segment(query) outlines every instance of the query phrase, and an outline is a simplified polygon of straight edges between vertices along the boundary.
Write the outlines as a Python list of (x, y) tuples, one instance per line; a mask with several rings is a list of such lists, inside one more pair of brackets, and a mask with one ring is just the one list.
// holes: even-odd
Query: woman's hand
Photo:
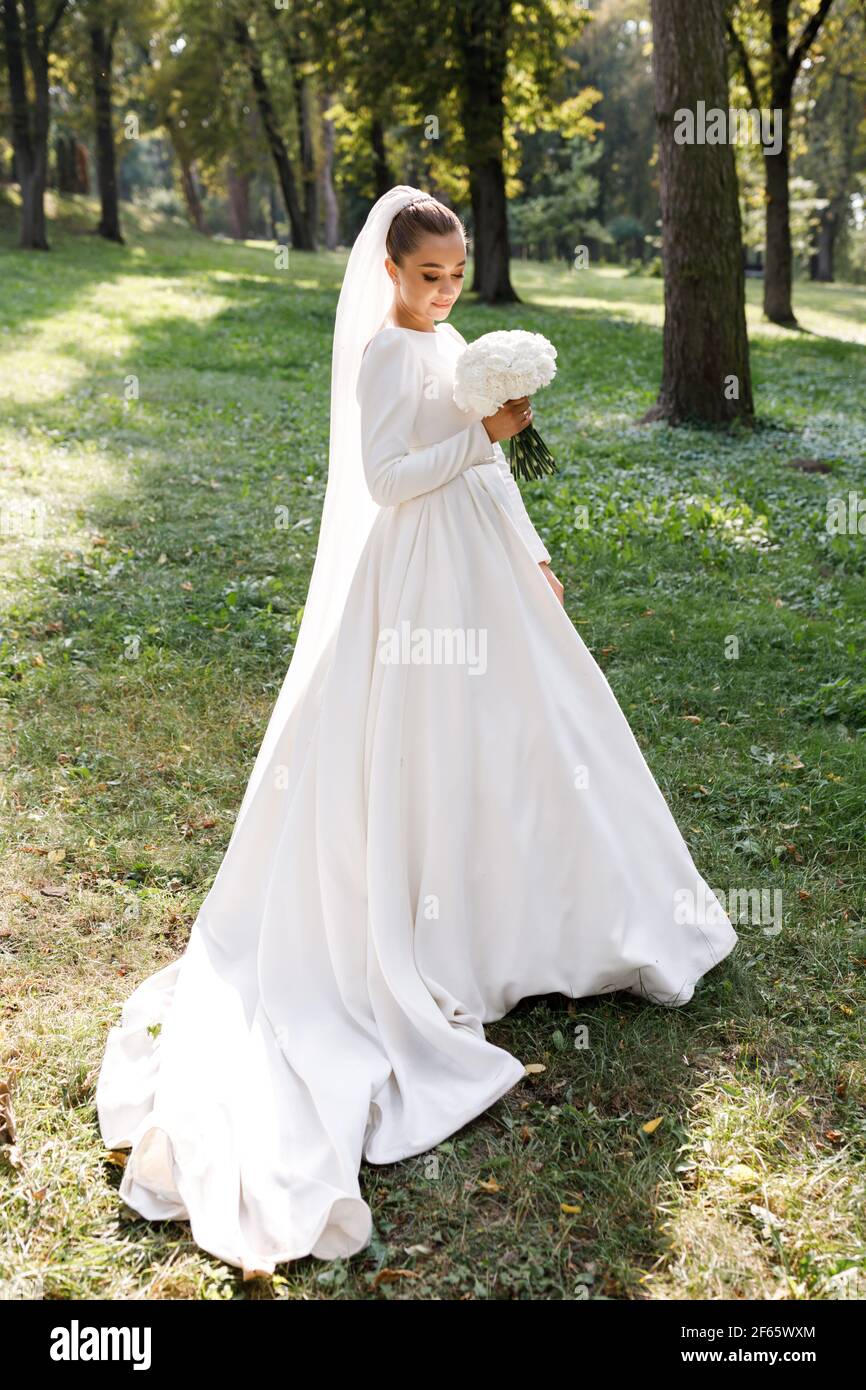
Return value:
[(506, 401), (494, 415), (482, 418), (482, 423), (492, 443), (511, 438), (523, 430), (531, 423), (533, 415), (529, 397)]
[(564, 607), (564, 587), (552, 571), (547, 562), (540, 562), (540, 568), (545, 577), (552, 588), (560, 604)]

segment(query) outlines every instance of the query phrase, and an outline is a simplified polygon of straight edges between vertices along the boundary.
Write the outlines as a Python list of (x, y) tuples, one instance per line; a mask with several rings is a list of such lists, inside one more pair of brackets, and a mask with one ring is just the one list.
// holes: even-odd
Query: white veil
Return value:
[(339, 623), (354, 573), (379, 507), (371, 497), (366, 482), (360, 448), (360, 409), (355, 396), (360, 365), (366, 344), (390, 316), (394, 287), (384, 267), (387, 233), (395, 214), (410, 202), (430, 196), (411, 186), (398, 184), (377, 200), (354, 244), (347, 263), (336, 312), (332, 363), (328, 475), (315, 561), (294, 652), (254, 765), (233, 831), (237, 831), (271, 758), (283, 730)]

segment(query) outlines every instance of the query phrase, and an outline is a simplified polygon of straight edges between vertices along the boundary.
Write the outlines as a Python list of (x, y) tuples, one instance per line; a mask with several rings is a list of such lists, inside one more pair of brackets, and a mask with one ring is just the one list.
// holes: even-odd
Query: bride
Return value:
[(317, 554), (296, 647), (248, 784), (228, 848), (182, 956), (137, 985), (109, 1034), (95, 1092), (102, 1139), (110, 1149), (130, 1149), (119, 1190), (125, 1202), (148, 1220), (187, 1219), (197, 1245), (252, 1276), (310, 1254), (325, 1260), (355, 1254), (372, 1238), (371, 1213), (359, 1190), (360, 1164), (388, 1164), (430, 1150), (497, 1101), (525, 1077), (523, 1062), (486, 1039), (483, 1024), (502, 1018), (522, 997), (558, 992), (575, 999), (623, 989), (667, 1008), (687, 1004), (699, 979), (733, 949), (738, 936), (695, 865), (614, 695), (562, 606), (560, 589), (499, 445), (530, 423), (529, 401), (511, 402), (485, 420), (459, 411), (451, 399), (454, 361), (466, 343), (447, 318), (462, 288), (466, 252), (462, 224), (453, 212), (414, 188), (398, 185), (375, 203), (349, 257), (336, 315), (332, 376), (329, 469)]

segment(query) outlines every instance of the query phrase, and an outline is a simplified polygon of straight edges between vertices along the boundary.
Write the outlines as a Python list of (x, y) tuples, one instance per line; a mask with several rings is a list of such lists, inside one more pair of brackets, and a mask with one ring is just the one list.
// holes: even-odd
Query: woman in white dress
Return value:
[(485, 421), (457, 410), (452, 399), (453, 364), (465, 342), (447, 319), (462, 286), (466, 242), (456, 215), (416, 189), (400, 185), (377, 201), (350, 255), (334, 327), (329, 474), (317, 555), (296, 648), (251, 775), (225, 857), (180, 958), (139, 983), (110, 1032), (95, 1094), (102, 1136), (110, 1149), (130, 1148), (119, 1194), (147, 1220), (187, 1219), (198, 1246), (253, 1275), (309, 1254), (325, 1259), (354, 1254), (371, 1239), (371, 1213), (358, 1187), (361, 1161), (383, 1165), (429, 1150), (492, 1105), (525, 1077), (523, 1062), (486, 1039), (483, 1024), (500, 1018), (523, 997), (558, 992), (575, 999), (621, 989), (668, 1007), (687, 1004), (699, 979), (734, 948), (737, 934), (697, 869), (616, 699), (561, 604), (562, 593), (499, 445), (532, 420), (528, 401), (511, 403)]

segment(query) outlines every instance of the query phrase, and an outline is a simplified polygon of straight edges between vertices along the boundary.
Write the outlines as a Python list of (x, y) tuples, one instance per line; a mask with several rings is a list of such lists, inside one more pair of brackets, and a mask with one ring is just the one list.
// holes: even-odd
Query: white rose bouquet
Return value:
[[(494, 414), (507, 401), (529, 396), (552, 380), (556, 372), (556, 348), (541, 334), (520, 330), (499, 330), (482, 335), (463, 350), (456, 361), (453, 394), (454, 403), (462, 410), (476, 410), (484, 417)], [(535, 478), (555, 471), (555, 462), (532, 424), (508, 440), (511, 469), (514, 477)]]

